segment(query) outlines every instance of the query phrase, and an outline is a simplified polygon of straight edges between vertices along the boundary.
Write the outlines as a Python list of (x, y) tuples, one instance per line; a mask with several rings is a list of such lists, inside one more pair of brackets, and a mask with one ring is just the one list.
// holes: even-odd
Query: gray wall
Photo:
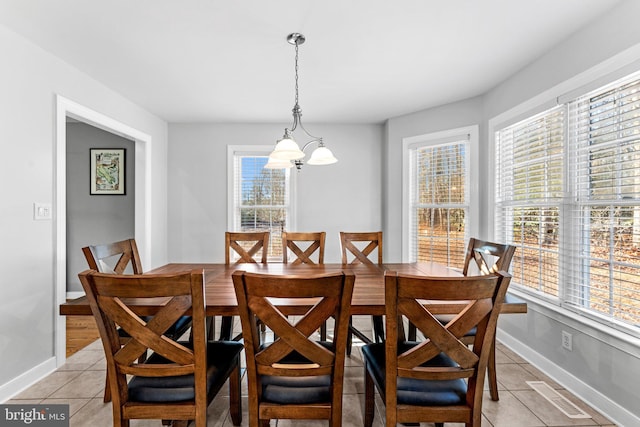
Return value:
[[(135, 150), (134, 142), (84, 123), (67, 123), (67, 145), (66, 169), (67, 185), (67, 292), (84, 292), (78, 278), (78, 273), (89, 267), (80, 249), (85, 246), (118, 241), (135, 237)], [(125, 148), (125, 195), (90, 195), (90, 148)]]
[[(401, 229), (402, 223), (402, 138), (475, 124), (480, 125), (480, 188), (481, 212), (479, 236), (491, 238), (493, 216), (490, 202), (493, 198), (492, 170), (494, 163), (491, 154), (489, 124), (496, 116), (507, 115), (512, 111), (523, 112), (530, 108), (539, 110), (544, 104), (548, 107), (555, 103), (556, 97), (575, 89), (573, 81), (585, 84), (590, 80), (640, 70), (640, 26), (637, 21), (640, 11), (640, 1), (622, 1), (620, 5), (585, 29), (575, 34), (509, 79), (482, 96), (390, 119), (386, 122), (383, 149), (383, 220), (386, 237), (386, 253), (392, 255), (400, 252), (402, 241)], [(640, 339), (631, 336), (583, 319), (571, 312), (556, 306), (529, 299), (527, 315), (501, 316), (499, 338), (566, 387), (622, 425), (638, 425), (640, 421), (640, 390), (638, 383), (640, 368)], [(561, 334), (563, 330), (573, 334), (573, 351), (569, 352), (561, 348)]]
[[(391, 262), (402, 262), (402, 206), (403, 200), (402, 175), (403, 171), (402, 160), (403, 138), (427, 134), (474, 125), (480, 125), (480, 136), (484, 134), (482, 123), (482, 101), (480, 97), (466, 100), (390, 119), (386, 123), (386, 139), (383, 145), (383, 159), (384, 165), (383, 184), (385, 197), (383, 205), (384, 229), (386, 234), (385, 239), (385, 259)], [(485, 212), (482, 205), (480, 212)], [(484, 164), (481, 158), (480, 165)]]
[[(169, 258), (174, 262), (224, 262), (224, 233), (227, 229), (227, 145), (263, 145), (272, 148), (287, 124), (277, 125), (245, 124), (171, 124), (169, 128)], [(339, 161), (335, 164), (326, 166), (304, 166), (300, 172), (293, 171), (296, 181), (297, 231), (327, 231), (325, 255), (325, 262), (340, 262), (339, 245), (339, 231), (381, 230), (381, 178), (380, 174), (382, 135), (382, 127), (377, 125), (325, 125), (309, 123), (304, 125), (315, 135), (320, 135)]]
[[(582, 320), (572, 312), (532, 301), (529, 305), (529, 313), (525, 316), (504, 316), (500, 323), (501, 330), (513, 339), (512, 346), (568, 387), (578, 391), (583, 399), (606, 412), (622, 425), (637, 425), (640, 421), (640, 389), (638, 385), (640, 368), (640, 339), (601, 327), (593, 322)], [(625, 1), (585, 29), (577, 33), (486, 95), (484, 102), (485, 118), (488, 120), (546, 91), (551, 101), (569, 87), (565, 82), (577, 76), (588, 81), (587, 75), (606, 74), (634, 58), (640, 60), (640, 53), (628, 54), (628, 48), (640, 52), (640, 26), (637, 21), (640, 14), (640, 1)], [(569, 352), (561, 348), (561, 334), (563, 330), (573, 333), (573, 351)], [(640, 66), (636, 66), (634, 71), (640, 70)]]

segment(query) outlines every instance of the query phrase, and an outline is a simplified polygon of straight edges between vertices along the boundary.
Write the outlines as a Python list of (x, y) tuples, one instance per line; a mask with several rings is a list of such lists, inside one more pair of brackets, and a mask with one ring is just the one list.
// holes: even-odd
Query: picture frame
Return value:
[(125, 182), (126, 178), (125, 169), (125, 158), (126, 150), (122, 148), (90, 148), (90, 195), (126, 195)]

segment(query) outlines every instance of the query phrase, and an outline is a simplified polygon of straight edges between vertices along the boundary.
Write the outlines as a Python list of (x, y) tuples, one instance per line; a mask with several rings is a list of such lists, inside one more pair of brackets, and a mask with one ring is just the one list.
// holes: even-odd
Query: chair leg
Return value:
[(347, 337), (346, 352), (346, 356), (350, 356), (352, 351), (353, 335), (351, 331), (353, 322), (353, 318), (351, 315), (349, 318), (349, 329)]
[(111, 402), (111, 394), (109, 380), (109, 374), (107, 369), (106, 375), (105, 386), (105, 390), (103, 400), (104, 403), (108, 403)]
[(231, 340), (233, 323), (233, 317), (231, 316), (223, 316), (221, 320), (220, 336), (219, 340), (223, 341), (227, 341)]
[(383, 317), (381, 316), (372, 316), (373, 331), (374, 337), (373, 337), (375, 342), (378, 343), (384, 342), (384, 326)]
[(499, 396), (497, 384), (496, 363), (496, 351), (495, 344), (496, 346), (495, 335), (491, 345), (491, 346), (487, 368), (488, 372), (488, 379), (491, 399), (494, 401), (499, 401)]
[(375, 404), (375, 389), (373, 380), (370, 375), (366, 366), (366, 361), (364, 371), (365, 380), (365, 395), (364, 418), (364, 427), (371, 427), (373, 423), (374, 418)]
[(415, 325), (410, 322), (409, 323), (407, 338), (408, 341), (416, 341), (417, 337), (417, 329)]
[(207, 338), (209, 340), (215, 340), (215, 317), (213, 316), (209, 316), (207, 317), (206, 318)]
[(320, 340), (322, 341), (326, 341), (327, 337), (327, 325), (326, 321), (321, 325), (320, 330)]
[(234, 369), (229, 378), (230, 413), (231, 418), (234, 426), (240, 426), (242, 423), (242, 412), (241, 389), (241, 381), (240, 358), (238, 355), (236, 367)]

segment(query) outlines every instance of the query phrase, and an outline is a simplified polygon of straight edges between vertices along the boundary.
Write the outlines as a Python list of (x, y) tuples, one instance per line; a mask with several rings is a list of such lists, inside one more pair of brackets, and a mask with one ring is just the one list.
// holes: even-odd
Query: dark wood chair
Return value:
[[(257, 253), (261, 251), (260, 260), (261, 263), (267, 263), (269, 240), (270, 234), (267, 230), (263, 232), (225, 232), (225, 264), (256, 263), (258, 262), (255, 257)], [(234, 252), (238, 257), (236, 260), (231, 257)]]
[[(324, 264), (324, 256), (326, 232), (282, 232), (283, 258), (283, 264), (291, 263), (292, 265), (309, 264), (316, 264), (320, 265)], [(327, 326), (324, 322), (320, 328), (321, 339), (326, 341), (327, 331)], [(289, 249), (295, 255), (295, 259), (289, 259)], [(317, 254), (317, 260), (313, 261), (314, 254)]]
[[(112, 243), (88, 246), (81, 249), (82, 250), (90, 269), (103, 273), (114, 274), (143, 274), (143, 269), (135, 239), (129, 239)], [(167, 335), (173, 339), (178, 339), (188, 331), (191, 326), (191, 316), (183, 316), (167, 331)], [(123, 329), (117, 328), (120, 335), (121, 344), (124, 345), (130, 338)], [(105, 388), (104, 402), (108, 402), (111, 400), (110, 389), (107, 385)], [(143, 353), (139, 361), (144, 362), (146, 354)], [(106, 383), (108, 384), (108, 370)], [(147, 316), (146, 320), (150, 320)]]
[(122, 274), (142, 274), (143, 270), (138, 250), (135, 239), (129, 239), (112, 243), (95, 245), (84, 247), (82, 250), (90, 269), (103, 273)]
[[(249, 402), (249, 427), (268, 426), (270, 419), (327, 419), (331, 427), (340, 427), (342, 419), (342, 402), (345, 354), (351, 299), (355, 278), (352, 273), (336, 273), (305, 276), (284, 276), (264, 275), (239, 271), (232, 274), (243, 331), (246, 358)], [(309, 311), (292, 325), (285, 314), (272, 304), (270, 298), (285, 298), (309, 299)], [(318, 341), (310, 339), (314, 332), (330, 317), (335, 318), (335, 328), (332, 341)], [(259, 319), (277, 334), (275, 341), (268, 344), (261, 343), (256, 319)]]
[[(513, 257), (515, 253), (516, 247), (511, 245), (497, 243), (470, 238), (464, 262), (463, 272), (464, 276), (473, 275), (481, 275), (494, 274), (500, 271), (504, 271), (508, 272)], [(491, 398), (495, 401), (499, 401), (499, 395), (497, 383), (496, 361), (495, 348), (495, 337), (494, 337), (489, 358), (488, 367), (488, 382)], [(475, 329), (471, 329), (463, 339), (463, 341), (470, 345), (474, 342)], [(416, 331), (413, 325), (409, 324), (408, 340), (416, 340)], [(437, 318), (444, 324), (448, 323), (453, 317), (449, 315), (438, 315)]]
[[(282, 232), (283, 258), (283, 262), (294, 265), (303, 264), (324, 264), (324, 253), (326, 232)], [(295, 259), (290, 260), (288, 254), (289, 250), (295, 255)], [(315, 261), (312, 259), (317, 252), (317, 260)], [(306, 248), (304, 247), (306, 243)]]
[[(342, 265), (364, 264), (369, 265), (381, 265), (383, 262), (383, 234), (380, 230), (379, 232), (340, 232), (340, 242), (342, 257)], [(372, 316), (373, 342), (384, 342), (384, 337), (383, 316)], [(353, 335), (357, 336), (361, 340), (366, 343), (372, 342), (369, 338), (356, 328), (354, 329), (351, 318), (350, 329), (351, 332), (348, 339), (347, 348), (347, 355), (351, 355), (352, 345), (352, 339)], [(373, 261), (369, 256), (377, 254)]]
[[(79, 275), (99, 330), (106, 356), (112, 402), (114, 426), (128, 426), (131, 419), (182, 420), (185, 427), (188, 420), (195, 420), (195, 426), (207, 426), (207, 405), (229, 379), (231, 417), (234, 425), (241, 425), (240, 355), (243, 345), (236, 342), (207, 341), (205, 324), (204, 273), (200, 271), (170, 274), (128, 275), (106, 274), (88, 270)], [(175, 341), (165, 334), (187, 311), (192, 315), (192, 339), (188, 341)], [(132, 298), (139, 304), (147, 300), (167, 299), (165, 303), (148, 323), (126, 304)], [(118, 324), (131, 338), (122, 347), (117, 329)], [(140, 355), (150, 352), (145, 362), (139, 362)]]
[[(395, 426), (399, 423), (432, 422), (439, 426), (446, 422), (464, 423), (468, 427), (480, 427), (484, 380), (489, 356), (495, 334), (498, 317), (511, 277), (505, 272), (483, 276), (452, 278), (399, 275), (389, 271), (385, 275), (386, 330), (388, 335), (385, 343), (376, 343), (365, 345), (362, 350), (365, 367), (365, 397), (364, 426), (371, 427), (374, 416), (374, 394), (377, 387), (386, 407), (386, 427)], [(447, 324), (443, 324), (423, 304), (426, 299), (432, 304), (450, 301), (467, 301), (467, 306)], [(401, 316), (407, 317), (428, 338), (421, 342), (403, 341)], [(468, 347), (462, 339), (471, 328), (476, 328), (473, 346)]]
[[(515, 253), (516, 247), (511, 245), (496, 243), (482, 240), (474, 238), (470, 238), (465, 258), (463, 273), (466, 277), (470, 272), (472, 275), (479, 274), (491, 274), (500, 271), (508, 271), (513, 257)], [(474, 261), (478, 271), (472, 271), (472, 260)]]
[[(225, 232), (225, 264), (257, 263), (256, 256), (260, 251), (259, 259), (262, 264), (267, 263), (270, 231), (261, 231), (259, 232)], [(220, 340), (228, 340), (232, 338), (233, 324), (233, 316), (223, 316), (221, 319), (221, 325)], [(215, 334), (215, 323), (212, 318), (208, 337), (212, 338)], [(237, 259), (233, 257), (233, 254), (237, 255)], [(240, 340), (241, 336), (236, 337)]]

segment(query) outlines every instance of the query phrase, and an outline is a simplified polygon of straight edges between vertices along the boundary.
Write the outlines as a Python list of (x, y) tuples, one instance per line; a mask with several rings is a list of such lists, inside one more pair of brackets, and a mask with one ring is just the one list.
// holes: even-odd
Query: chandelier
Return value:
[[(295, 46), (295, 103), (292, 110), (293, 116), (293, 122), (291, 128), (285, 128), (283, 138), (278, 140), (274, 150), (269, 154), (269, 159), (265, 167), (274, 169), (281, 168), (290, 168), (295, 164), (298, 170), (304, 164), (305, 150), (314, 143), (318, 144), (317, 148), (312, 152), (310, 158), (306, 163), (310, 165), (329, 165), (337, 162), (337, 160), (329, 149), (325, 146), (322, 138), (311, 135), (305, 128), (302, 123), (301, 115), (301, 109), (298, 102), (299, 98), (298, 87), (298, 47), (305, 42), (305, 36), (299, 33), (292, 33), (287, 36), (287, 42)], [(299, 128), (305, 135), (305, 139), (310, 138), (301, 149), (295, 140), (293, 133)]]

